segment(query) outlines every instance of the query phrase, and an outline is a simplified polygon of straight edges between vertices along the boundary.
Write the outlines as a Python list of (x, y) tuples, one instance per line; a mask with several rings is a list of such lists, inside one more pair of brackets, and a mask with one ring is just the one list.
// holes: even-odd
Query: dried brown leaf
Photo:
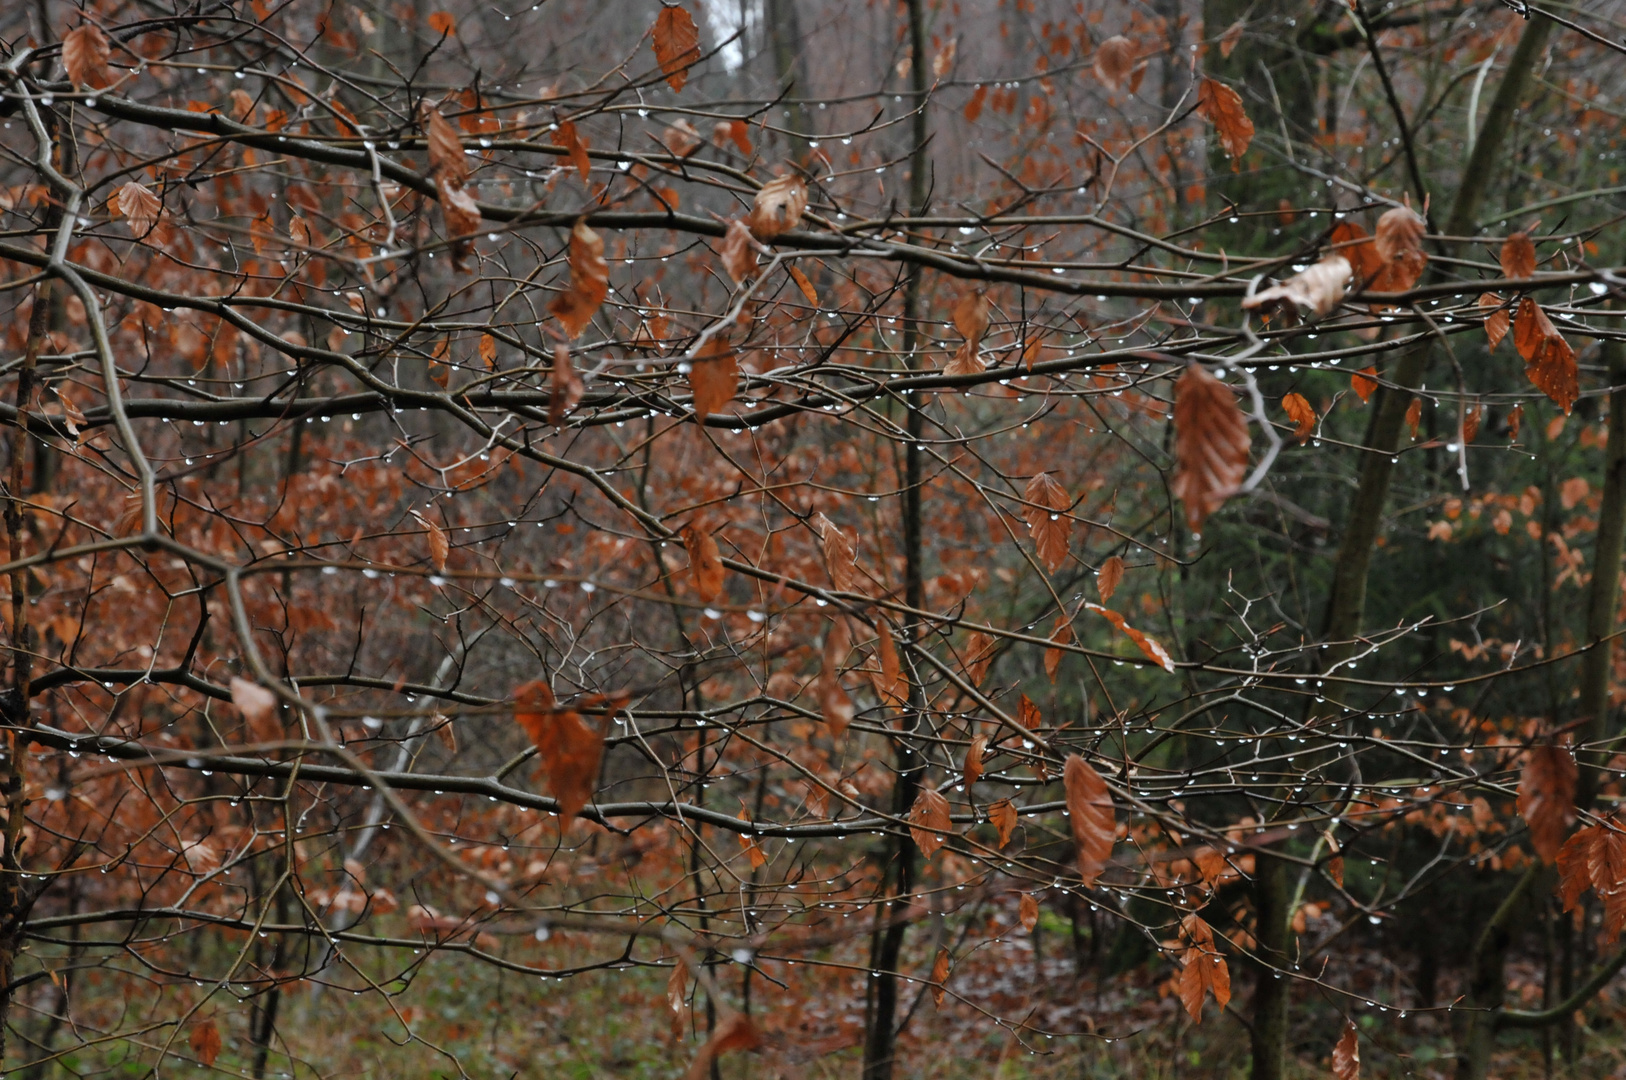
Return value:
[(737, 218), (730, 220), (719, 252), (725, 271), (736, 286), (756, 273), (758, 266), (758, 259), (751, 232), (746, 223)]
[(548, 310), (557, 317), (570, 338), (578, 337), (588, 326), (608, 293), (608, 264), (604, 257), (604, 238), (582, 221), (578, 221), (572, 230), (569, 243), (568, 264), (571, 272), (568, 289), (552, 298)]
[(861, 592), (856, 567), (856, 548), (853, 540), (821, 512), (814, 516), (812, 524), (820, 539), (826, 569), (834, 589), (841, 592)]
[(1490, 349), (1494, 350), (1507, 333), (1511, 325), (1511, 318), (1505, 307), (1502, 297), (1495, 293), (1484, 293), (1479, 297), (1478, 306), (1482, 309), (1490, 309), (1484, 318), (1484, 326)]
[(278, 699), (272, 691), (252, 681), (239, 677), (233, 677), (230, 682), (230, 690), (233, 704), (241, 711), (246, 721), (252, 726), (261, 725), (270, 720), (276, 710)]
[(463, 145), (456, 131), (435, 106), (425, 100), (419, 106), (419, 123), (425, 135), (431, 173), (438, 179), (445, 180), (450, 187), (461, 188), (469, 179), (469, 170)]
[(933, 985), (932, 992), (935, 1006), (941, 1007), (945, 996), (945, 986), (951, 972), (950, 955), (946, 949), (939, 949), (932, 970), (931, 981)]
[(719, 548), (712, 534), (693, 525), (687, 525), (680, 532), (689, 560), (689, 567), (697, 595), (702, 602), (709, 603), (722, 594), (725, 571)]
[(1517, 793), (1517, 806), (1528, 827), (1532, 847), (1544, 861), (1551, 862), (1555, 860), (1564, 842), (1565, 835), (1575, 819), (1574, 801), (1577, 778), (1577, 766), (1568, 749), (1552, 743), (1538, 743), (1527, 750)]
[(949, 804), (941, 794), (931, 787), (922, 787), (907, 817), (911, 836), (925, 859), (929, 860), (946, 841), (947, 836), (952, 832)]
[(1070, 495), (1046, 471), (1034, 475), (1025, 487), (1023, 514), (1027, 521), (1040, 560), (1052, 574), (1066, 561), (1073, 520), (1066, 514), (1072, 503)]
[(688, 11), (680, 6), (663, 6), (657, 17), (653, 30), (652, 48), (668, 84), (674, 92), (682, 91), (691, 68), (701, 57), (698, 29)]
[(968, 789), (983, 775), (983, 761), (987, 748), (987, 737), (979, 733), (971, 738), (965, 756), (962, 773), (964, 786)]
[(162, 213), (162, 203), (154, 193), (138, 181), (131, 180), (120, 187), (115, 198), (115, 203), (120, 213), (124, 215), (133, 235), (144, 236), (154, 227)]
[(1125, 566), (1122, 557), (1113, 554), (1103, 562), (1097, 574), (1097, 587), (1100, 600), (1104, 604), (1114, 595), (1123, 577)]
[(62, 62), (71, 82), (77, 86), (100, 89), (109, 85), (115, 80), (109, 65), (111, 51), (111, 42), (99, 26), (86, 22), (68, 32), (63, 38), (61, 50)]
[(1347, 1021), (1344, 1030), (1332, 1053), (1332, 1070), (1336, 1080), (1359, 1080), (1360, 1068), (1359, 1036), (1357, 1026), (1351, 1021)]
[(1110, 791), (1098, 772), (1077, 754), (1070, 754), (1066, 760), (1063, 777), (1067, 810), (1077, 852), (1078, 869), (1084, 889), (1093, 886), (1109, 859), (1115, 838), (1115, 816)]
[(999, 837), (998, 846), (1002, 849), (1008, 844), (1019, 822), (1019, 817), (1015, 807), (1009, 799), (1000, 799), (988, 807), (988, 819), (996, 828)]
[(561, 121), (552, 136), (552, 144), (564, 150), (566, 155), (577, 170), (581, 180), (585, 184), (589, 180), (591, 164), (587, 150), (588, 142), (580, 135), (574, 121)]
[(562, 825), (566, 828), (591, 798), (596, 788), (604, 738), (574, 711), (557, 709), (551, 688), (541, 680), (524, 684), (515, 690), (515, 718), (537, 749), (540, 768), (547, 777), (549, 788), (558, 803)]
[(1360, 400), (1364, 403), (1368, 401), (1379, 387), (1378, 372), (1375, 366), (1369, 366), (1351, 374), (1352, 388)]
[(222, 1037), (215, 1022), (211, 1019), (203, 1021), (193, 1026), (189, 1036), (189, 1044), (198, 1062), (206, 1068), (213, 1066), (222, 1048)]
[(554, 348), (549, 407), (549, 420), (557, 427), (576, 408), (584, 394), (583, 383), (571, 360), (569, 347), (562, 343), (557, 343)]
[(1124, 86), (1134, 69), (1136, 61), (1136, 50), (1132, 41), (1120, 34), (1106, 39), (1097, 46), (1093, 59), (1094, 72), (1101, 83), (1115, 93)]
[(1290, 303), (1301, 316), (1320, 318), (1332, 313), (1343, 300), (1352, 272), (1350, 262), (1341, 255), (1331, 255), (1279, 284), (1260, 291), (1243, 301), (1243, 308), (1253, 309)]
[(1019, 903), (1018, 919), (1024, 930), (1031, 933), (1037, 924), (1039, 917), (1039, 910), (1037, 902), (1033, 895), (1028, 893), (1023, 893)]
[(1244, 477), (1248, 461), (1249, 439), (1246, 421), (1231, 389), (1211, 375), (1200, 364), (1191, 364), (1176, 383), (1174, 412), (1176, 469), (1171, 485), (1174, 495), (1183, 502), (1189, 527), (1199, 533), (1205, 520), (1237, 490)]
[(1500, 250), (1500, 264), (1505, 276), (1511, 279), (1526, 279), (1534, 276), (1537, 264), (1537, 255), (1533, 242), (1527, 233), (1520, 231), (1511, 234), (1504, 242)]
[(697, 422), (703, 422), (709, 415), (718, 412), (734, 398), (738, 390), (739, 376), (737, 357), (728, 342), (720, 334), (709, 339), (691, 364), (688, 377), (692, 395), (692, 406)]
[(1282, 402), (1283, 409), (1296, 426), (1294, 436), (1301, 444), (1307, 440), (1314, 430), (1317, 419), (1316, 411), (1300, 393), (1292, 392), (1283, 397)]
[(790, 174), (775, 178), (763, 186), (756, 194), (749, 219), (749, 231), (758, 240), (766, 241), (794, 229), (800, 222), (808, 202), (807, 185), (799, 175)]
[(1254, 134), (1254, 125), (1245, 113), (1240, 95), (1233, 88), (1206, 76), (1199, 85), (1197, 112), (1212, 123), (1228, 156), (1235, 162), (1244, 155)]
[(1172, 673), (1175, 669), (1175, 665), (1169, 653), (1154, 639), (1128, 624), (1124, 616), (1117, 612), (1097, 604), (1086, 602), (1085, 607), (1100, 614), (1133, 641), (1146, 657), (1167, 671)]

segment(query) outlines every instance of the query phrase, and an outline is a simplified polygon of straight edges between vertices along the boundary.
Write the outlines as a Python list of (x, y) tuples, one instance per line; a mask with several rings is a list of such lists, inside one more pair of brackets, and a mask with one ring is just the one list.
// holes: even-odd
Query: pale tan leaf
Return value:
[(800, 222), (808, 201), (807, 185), (799, 175), (791, 174), (778, 177), (764, 185), (756, 194), (749, 218), (749, 231), (758, 240), (766, 241), (794, 229)]
[(233, 677), (230, 682), (230, 690), (233, 703), (241, 712), (250, 725), (259, 725), (269, 720), (277, 709), (278, 699), (273, 692), (255, 682), (239, 677)]
[(154, 227), (162, 213), (162, 203), (154, 193), (138, 181), (131, 180), (120, 187), (115, 197), (115, 203), (120, 213), (124, 215), (132, 233), (137, 236), (144, 236)]
[(1302, 316), (1320, 318), (1332, 313), (1343, 300), (1352, 272), (1350, 263), (1344, 256), (1335, 254), (1312, 265), (1278, 285), (1272, 286), (1244, 299), (1242, 306), (1247, 310), (1289, 303)]
[(746, 223), (737, 218), (730, 220), (719, 252), (725, 270), (736, 286), (754, 274), (758, 267), (758, 259), (751, 232)]

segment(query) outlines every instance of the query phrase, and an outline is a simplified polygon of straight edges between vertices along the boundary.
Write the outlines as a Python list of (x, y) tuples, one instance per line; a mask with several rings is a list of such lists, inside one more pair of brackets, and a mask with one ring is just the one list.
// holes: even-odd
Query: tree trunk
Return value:
[(1253, 892), (1257, 921), (1256, 950), (1258, 959), (1251, 1034), (1251, 1080), (1285, 1080), (1288, 1004), (1295, 983), (1284, 971), (1289, 968), (1290, 890), (1288, 862), (1264, 852), (1257, 853)]

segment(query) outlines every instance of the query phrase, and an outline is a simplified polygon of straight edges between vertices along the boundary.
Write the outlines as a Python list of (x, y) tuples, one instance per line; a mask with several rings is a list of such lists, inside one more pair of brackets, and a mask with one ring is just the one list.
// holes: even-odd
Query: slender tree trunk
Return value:
[(1285, 860), (1260, 851), (1257, 855), (1253, 892), (1257, 920), (1256, 949), (1258, 960), (1251, 1035), (1251, 1080), (1281, 1080), (1285, 1077), (1288, 1028), (1288, 1006), (1294, 983), (1284, 972), (1289, 966), (1290, 894), (1289, 865)]
[(1471, 963), (1467, 993), (1460, 1009), (1461, 1034), (1457, 1042), (1457, 1080), (1484, 1080), (1495, 1042), (1497, 1013), (1504, 1001), (1504, 965), (1520, 916), (1527, 911), (1526, 895), (1543, 871), (1540, 862), (1532, 862), (1483, 929), (1476, 943)]
[[(872, 973), (862, 1074), (863, 1080), (891, 1080), (896, 1049), (898, 986), (895, 974), (907, 926), (901, 903), (882, 909), (882, 924), (871, 950)], [(903, 513), (906, 604), (918, 611), (923, 605), (923, 570), (921, 492), (922, 462), (918, 446), (924, 418), (912, 401), (907, 408)], [(923, 213), (929, 188), (927, 142), (924, 15), (921, 0), (908, 0), (913, 108), (911, 175), (911, 214)], [(907, 814), (919, 791), (924, 765), (909, 739), (924, 706), (923, 690), (912, 678), (902, 736), (894, 740), (897, 774), (894, 787), (893, 814)], [(889, 834), (885, 848), (886, 865), (882, 870), (894, 883), (887, 895), (902, 899), (913, 891), (916, 848), (910, 836)], [(903, 353), (908, 364), (919, 346), (920, 270), (912, 266), (905, 284), (903, 304)], [(921, 628), (911, 621), (903, 634), (908, 647), (918, 643)]]
[(1600, 773), (1612, 751), (1594, 748), (1609, 734), (1608, 713), (1613, 644), (1605, 641), (1616, 629), (1623, 545), (1626, 541), (1626, 350), (1618, 340), (1602, 339), (1600, 345), (1611, 386), (1608, 437), (1584, 640), (1593, 647), (1582, 658), (1577, 718), (1581, 724), (1576, 733), (1580, 771), (1576, 803), (1583, 809), (1590, 808), (1596, 796)]

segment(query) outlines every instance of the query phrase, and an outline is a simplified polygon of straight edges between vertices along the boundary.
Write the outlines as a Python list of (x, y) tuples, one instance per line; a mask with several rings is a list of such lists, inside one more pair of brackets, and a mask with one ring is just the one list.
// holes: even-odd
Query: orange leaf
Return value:
[(205, 1067), (212, 1067), (222, 1047), (222, 1039), (217, 1026), (213, 1020), (207, 1020), (195, 1025), (190, 1032), (189, 1044), (198, 1061)]
[(1577, 765), (1567, 748), (1549, 743), (1541, 743), (1531, 747), (1526, 754), (1517, 794), (1517, 806), (1528, 827), (1532, 846), (1544, 861), (1554, 861), (1564, 841), (1565, 834), (1575, 818), (1574, 798), (1577, 778)]
[(966, 752), (962, 773), (963, 777), (963, 784), (969, 789), (983, 773), (983, 758), (986, 752), (987, 744), (987, 737), (982, 734), (976, 734), (971, 739)]
[(799, 224), (808, 202), (807, 186), (800, 176), (791, 174), (778, 177), (763, 186), (756, 194), (749, 220), (749, 231), (759, 240), (769, 240), (793, 229)]
[(691, 364), (688, 378), (692, 394), (692, 406), (697, 422), (703, 422), (707, 416), (719, 411), (733, 399), (738, 390), (739, 378), (737, 359), (728, 342), (718, 335), (711, 338)]
[(1328, 237), (1334, 251), (1342, 255), (1349, 261), (1358, 287), (1364, 289), (1382, 272), (1384, 260), (1378, 253), (1375, 245), (1361, 226), (1353, 221), (1345, 220), (1336, 225)]
[(532, 681), (515, 690), (515, 718), (536, 746), (541, 769), (547, 776), (549, 787), (558, 803), (562, 827), (568, 829), (575, 816), (591, 799), (596, 787), (604, 738), (575, 712), (556, 708), (554, 695), (546, 682)]
[(979, 117), (988, 93), (988, 87), (984, 85), (978, 85), (964, 107), (963, 113), (966, 121), (974, 123)]
[(1587, 851), (1589, 876), (1595, 892), (1603, 906), (1603, 931), (1607, 940), (1613, 941), (1626, 926), (1626, 835), (1621, 832), (1617, 823), (1612, 820), (1600, 826)]
[(1042, 724), (1042, 714), (1038, 707), (1024, 692), (1020, 697), (1018, 705), (1018, 722), (1024, 727), (1030, 730), (1037, 730)]
[(1083, 887), (1090, 888), (1099, 877), (1110, 855), (1115, 838), (1115, 818), (1110, 792), (1104, 780), (1083, 758), (1076, 754), (1067, 756), (1064, 772), (1065, 800), (1077, 852), (1078, 867)]
[(550, 301), (549, 310), (559, 319), (569, 337), (577, 337), (590, 323), (608, 293), (608, 266), (603, 254), (604, 239), (582, 221), (578, 221), (571, 231), (568, 261), (571, 275), (568, 289)]
[(453, 187), (461, 187), (469, 178), (469, 170), (463, 145), (458, 134), (435, 107), (426, 100), (419, 105), (419, 123), (425, 134), (431, 174), (446, 181)]
[(1066, 515), (1072, 504), (1071, 496), (1047, 473), (1037, 473), (1026, 486), (1023, 499), (1029, 504), (1022, 511), (1029, 525), (1039, 558), (1051, 573), (1055, 573), (1067, 559), (1072, 520)]
[(1128, 625), (1124, 616), (1117, 612), (1094, 603), (1086, 602), (1086, 608), (1099, 613), (1133, 641), (1141, 650), (1146, 657), (1156, 663), (1165, 670), (1172, 673), (1175, 669), (1175, 665), (1170, 655), (1158, 642), (1142, 632)]
[(1245, 113), (1240, 96), (1235, 90), (1213, 79), (1205, 77), (1199, 87), (1197, 112), (1213, 124), (1227, 154), (1234, 161), (1244, 155), (1254, 134), (1254, 125)]
[(583, 383), (570, 358), (569, 348), (563, 343), (555, 344), (549, 406), (549, 419), (553, 425), (558, 426), (580, 402), (584, 392)]
[(1038, 905), (1034, 897), (1030, 894), (1024, 892), (1019, 903), (1019, 920), (1025, 931), (1032, 932), (1038, 922), (1039, 914)]
[(1522, 424), (1523, 409), (1522, 404), (1514, 406), (1507, 417), (1508, 437), (1510, 441), (1516, 441), (1519, 435)]
[[(1069, 644), (1073, 639), (1070, 620), (1065, 612), (1057, 617), (1050, 640), (1060, 645)], [(1064, 652), (1059, 648), (1046, 648), (1043, 661), (1045, 670), (1051, 684), (1055, 682), (1057, 671)]]
[(1409, 429), (1410, 435), (1414, 440), (1418, 437), (1421, 419), (1422, 403), (1420, 398), (1414, 397), (1408, 406), (1405, 416), (1405, 421)]
[(1511, 233), (1502, 246), (1500, 252), (1500, 264), (1505, 276), (1512, 279), (1524, 279), (1533, 277), (1537, 264), (1537, 254), (1531, 238), (1524, 231)]
[(1313, 431), (1317, 418), (1315, 410), (1301, 394), (1294, 392), (1283, 396), (1282, 405), (1289, 418), (1296, 424), (1295, 436), (1301, 444), (1305, 442)]
[(1527, 377), (1568, 415), (1579, 395), (1577, 358), (1573, 349), (1556, 330), (1551, 335), (1543, 338), (1534, 359), (1526, 367)]
[(1602, 834), (1602, 826), (1589, 826), (1578, 830), (1566, 840), (1557, 853), (1555, 861), (1559, 876), (1559, 886), (1558, 891), (1563, 903), (1563, 910), (1567, 912), (1575, 908), (1581, 896), (1591, 884), (1590, 872), (1592, 843)]
[(708, 604), (722, 593), (725, 570), (717, 543), (711, 534), (690, 524), (684, 527), (680, 532), (689, 558), (689, 566), (699, 600)]
[(1228, 59), (1239, 42), (1245, 29), (1245, 19), (1239, 18), (1225, 30), (1218, 41), (1219, 48), (1222, 58)]
[(1098, 593), (1103, 604), (1110, 600), (1116, 591), (1122, 579), (1125, 569), (1123, 559), (1117, 555), (1113, 555), (1103, 562), (1097, 575), (1097, 583)]
[(579, 134), (573, 120), (560, 122), (552, 137), (552, 144), (565, 150), (568, 157), (576, 168), (583, 183), (588, 182), (591, 165), (587, 150), (587, 143)]
[(755, 1049), (761, 1045), (762, 1037), (748, 1016), (728, 1010), (719, 1020), (710, 1039), (701, 1049), (685, 1075), (685, 1080), (700, 1080), (709, 1074), (713, 1061), (727, 1051)]
[(1510, 328), (1511, 320), (1500, 296), (1494, 293), (1484, 293), (1479, 297), (1478, 306), (1483, 309), (1491, 309), (1484, 319), (1484, 326), (1490, 349), (1494, 350)]
[(929, 787), (922, 787), (908, 815), (910, 834), (925, 859), (929, 860), (944, 843), (948, 834), (952, 832), (949, 804), (941, 794)]
[(730, 219), (719, 253), (725, 270), (736, 286), (754, 274), (758, 266), (757, 252), (752, 242), (751, 232), (745, 223), (738, 219)]
[(996, 655), (996, 645), (989, 636), (979, 631), (974, 631), (968, 635), (965, 647), (966, 665), (965, 669), (972, 686), (979, 686), (986, 677), (988, 669)]
[(70, 31), (64, 36), (61, 49), (62, 62), (71, 82), (77, 86), (99, 89), (111, 84), (114, 77), (108, 65), (111, 53), (111, 42), (99, 26), (86, 22)]
[(819, 299), (817, 293), (808, 277), (797, 266), (787, 264), (787, 270), (788, 274), (812, 306), (817, 307), (819, 303)]
[(1121, 89), (1134, 69), (1136, 57), (1133, 42), (1121, 35), (1115, 35), (1102, 42), (1097, 46), (1093, 59), (1094, 72), (1103, 85), (1115, 92)]
[(438, 10), (429, 14), (427, 21), (429, 28), (436, 34), (447, 36), (455, 34), (456, 21), (452, 14), (443, 10)]
[(945, 985), (951, 970), (949, 952), (945, 949), (940, 949), (935, 960), (932, 971), (931, 980), (933, 987), (932, 992), (935, 1006), (941, 1007), (945, 994)]
[(444, 571), (449, 554), (449, 541), (446, 533), (439, 525), (415, 511), (411, 514), (425, 528), (432, 566), (438, 572)]
[(891, 709), (902, 709), (908, 702), (908, 682), (902, 672), (891, 629), (885, 619), (878, 619), (876, 652), (879, 659), (880, 671), (871, 675), (872, 683), (880, 700)]
[(683, 90), (691, 67), (700, 60), (699, 36), (697, 27), (688, 11), (681, 6), (664, 6), (658, 14), (653, 30), (652, 49), (671, 89), (675, 92)]
[(1205, 995), (1211, 994), (1222, 1011), (1230, 999), (1230, 981), (1228, 965), (1215, 948), (1211, 929), (1197, 914), (1188, 914), (1182, 921), (1181, 931), (1190, 943), (1183, 956), (1183, 967), (1179, 982), (1179, 997), (1195, 1023), (1200, 1023)]
[(1352, 388), (1363, 403), (1368, 402), (1379, 385), (1377, 377), (1378, 373), (1375, 366), (1369, 366), (1351, 374)]
[(1342, 1035), (1332, 1052), (1332, 1071), (1337, 1080), (1358, 1080), (1360, 1071), (1360, 1059), (1358, 1029), (1353, 1022), (1347, 1021)]
[(1249, 440), (1246, 421), (1231, 389), (1194, 362), (1176, 382), (1174, 412), (1176, 469), (1170, 489), (1184, 503), (1187, 521), (1193, 532), (1200, 532), (1203, 522), (1237, 490), (1245, 475), (1248, 458)]
[(813, 528), (819, 534), (826, 569), (834, 589), (843, 592), (860, 592), (856, 567), (856, 550), (853, 541), (821, 512), (812, 519)]
[(1017, 811), (1009, 799), (1000, 799), (988, 807), (988, 819), (996, 827), (999, 837), (998, 846), (1002, 849), (1007, 845), (1019, 821)]
[(489, 370), (494, 370), (497, 353), (496, 339), (491, 334), (481, 334), (478, 345), (479, 356), (486, 365)]

